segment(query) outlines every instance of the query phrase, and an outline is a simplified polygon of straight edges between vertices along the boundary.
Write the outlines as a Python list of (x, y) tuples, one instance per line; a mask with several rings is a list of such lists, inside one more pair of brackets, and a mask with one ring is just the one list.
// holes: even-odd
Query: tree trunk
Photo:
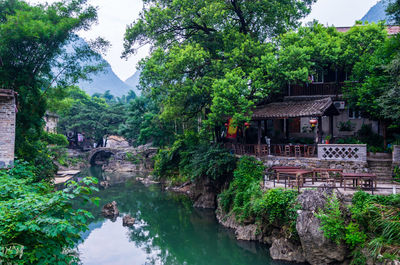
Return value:
[(385, 150), (387, 146), (387, 124), (384, 120), (383, 125), (383, 133), (384, 145)]

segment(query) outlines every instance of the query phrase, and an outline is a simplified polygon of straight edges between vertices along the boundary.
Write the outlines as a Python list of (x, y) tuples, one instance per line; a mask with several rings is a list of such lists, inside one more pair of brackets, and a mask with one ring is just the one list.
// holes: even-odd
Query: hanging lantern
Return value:
[(244, 123), (244, 124), (246, 128), (249, 128), (250, 126), (251, 125), (247, 122)]
[(312, 128), (313, 127), (314, 127), (318, 124), (318, 120), (316, 119), (311, 119), (309, 122)]

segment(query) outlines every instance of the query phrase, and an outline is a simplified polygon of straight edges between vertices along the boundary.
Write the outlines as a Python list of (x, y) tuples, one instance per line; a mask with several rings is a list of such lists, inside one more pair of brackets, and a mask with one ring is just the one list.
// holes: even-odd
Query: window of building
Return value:
[(349, 118), (352, 119), (360, 119), (362, 118), (361, 111), (357, 108), (349, 108), (348, 112), (349, 114)]

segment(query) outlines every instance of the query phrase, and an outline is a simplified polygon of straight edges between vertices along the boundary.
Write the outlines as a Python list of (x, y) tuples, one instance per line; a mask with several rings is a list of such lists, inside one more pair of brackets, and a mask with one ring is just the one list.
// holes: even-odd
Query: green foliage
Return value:
[(72, 201), (76, 198), (81, 198), (85, 201), (96, 201), (89, 195), (97, 189), (91, 185), (97, 181), (86, 177), (81, 183), (70, 182), (65, 190), (55, 191), (53, 187), (44, 182), (35, 182), (39, 178), (34, 174), (35, 169), (27, 163), (17, 162), (14, 168), (7, 171), (0, 171), (0, 262), (6, 264), (76, 264), (79, 258), (70, 251), (80, 239), (80, 233), (87, 230), (87, 221), (93, 217), (89, 212), (82, 210), (72, 210)]
[[(367, 53), (361, 55), (355, 64), (353, 70), (352, 80), (359, 82), (345, 89), (345, 95), (351, 105), (358, 107), (362, 111), (363, 115), (371, 118), (384, 121), (384, 126), (398, 123), (400, 115), (398, 104), (398, 82), (397, 82), (399, 70), (398, 57), (399, 46), (398, 37), (386, 38), (386, 32), (378, 31), (378, 28), (368, 25), (369, 29), (363, 33), (363, 38), (373, 40), (368, 44), (364, 41), (365, 48), (369, 50)], [(349, 43), (354, 46), (353, 50), (362, 49), (360, 45), (355, 45), (355, 42)], [(355, 33), (361, 29), (353, 29)], [(356, 35), (353, 35), (354, 41), (357, 39)], [(383, 28), (382, 23), (377, 26)], [(357, 28), (364, 28), (362, 27), (354, 27)]]
[(340, 203), (335, 193), (333, 193), (328, 199), (324, 209), (320, 209), (316, 216), (317, 218), (321, 220), (321, 228), (324, 233), (325, 237), (339, 244), (345, 237), (346, 232), (345, 221), (342, 213), (340, 207)]
[(354, 127), (354, 124), (349, 120), (350, 121), (343, 122), (339, 122), (338, 126), (337, 126), (339, 130), (340, 131), (353, 131)]
[(255, 198), (262, 197), (262, 192), (260, 186), (260, 182), (263, 178), (264, 172), (264, 168), (261, 162), (257, 161), (254, 157), (242, 156), (239, 161), (237, 167), (234, 172), (234, 179), (230, 184), (228, 189), (222, 192), (219, 196), (222, 209), (227, 213), (231, 211), (235, 214), (238, 220), (242, 220), (253, 216), (252, 208), (252, 204)]
[(151, 98), (144, 96), (140, 96), (131, 101), (127, 111), (127, 118), (124, 124), (121, 124), (119, 128), (119, 134), (123, 135), (128, 140), (134, 145), (146, 144), (151, 141), (153, 146), (163, 147), (173, 142), (175, 133), (172, 124), (161, 120), (158, 114), (159, 112), (159, 108)]
[(368, 247), (374, 257), (385, 254), (395, 255), (399, 256), (400, 252), (400, 194), (385, 196), (375, 195), (371, 195), (362, 191), (358, 191), (354, 196), (352, 202), (352, 206), (350, 210), (352, 214), (352, 218), (357, 222), (367, 236)]
[(97, 141), (101, 140), (105, 135), (111, 135), (118, 134), (118, 127), (126, 120), (127, 106), (123, 104), (117, 103), (107, 104), (103, 98), (95, 97), (91, 97), (77, 87), (70, 87), (68, 91), (68, 97), (72, 100), (71, 107), (60, 113), (59, 127), (64, 134), (70, 131), (85, 133), (85, 137), (93, 139)]
[(367, 258), (362, 254), (360, 249), (358, 249), (352, 252), (352, 259), (350, 265), (357, 265), (366, 264), (367, 262)]
[(388, 3), (388, 6), (386, 11), (388, 16), (395, 22), (396, 25), (400, 24), (400, 3), (397, 1), (392, 1)]
[(400, 168), (399, 166), (395, 166), (393, 172), (393, 179), (398, 182), (400, 182)]
[(124, 48), (124, 57), (134, 53), (136, 48), (146, 43), (152, 44), (152, 55), (141, 62), (141, 77), (140, 86), (145, 95), (149, 95), (160, 107), (160, 120), (180, 124), (195, 124), (201, 117), (203, 133), (210, 134), (210, 128), (221, 123), (228, 116), (232, 116), (238, 123), (248, 119), (256, 102), (276, 91), (280, 86), (281, 81), (278, 71), (277, 57), (274, 53), (276, 47), (272, 39), (287, 31), (298, 26), (300, 19), (308, 14), (313, 0), (289, 1), (260, 1), (256, 3), (251, 1), (231, 1), (213, 0), (196, 2), (185, 0), (171, 1), (151, 0), (145, 2), (139, 19), (130, 25), (126, 30)]
[(358, 139), (354, 137), (347, 137), (345, 138), (340, 138), (336, 140), (336, 143), (339, 144), (362, 144), (362, 142)]
[(345, 242), (353, 249), (358, 246), (362, 246), (364, 243), (367, 237), (366, 234), (359, 229), (359, 225), (356, 223), (351, 222), (347, 227), (346, 225), (345, 238)]
[(267, 224), (271, 224), (275, 226), (288, 226), (289, 238), (297, 234), (296, 227), (297, 211), (299, 208), (297, 201), (298, 192), (294, 190), (289, 190), (281, 188), (267, 190), (260, 198), (258, 198), (255, 200), (252, 207), (254, 213), (257, 218), (266, 221)]
[[(362, 143), (367, 144), (368, 148), (370, 148), (370, 150), (368, 151), (375, 151), (373, 150), (382, 151), (384, 150), (383, 141), (383, 137), (373, 132), (371, 124), (363, 124), (360, 129), (357, 133), (357, 137)], [(372, 150), (371, 147), (372, 147), (374, 148)]]
[(53, 155), (51, 151), (47, 146), (47, 143), (39, 140), (35, 141), (26, 142), (25, 149), (21, 149), (16, 154), (18, 159), (25, 158), (29, 161), (30, 164), (34, 166), (35, 175), (38, 181), (41, 180), (49, 180), (53, 178), (57, 170), (57, 166), (53, 163)]
[(264, 175), (264, 166), (261, 162), (252, 157), (243, 156), (239, 161), (237, 168), (234, 172), (234, 178), (228, 189), (224, 190), (219, 196), (219, 201), (222, 208), (226, 213), (233, 213), (238, 221), (242, 221), (254, 218), (257, 222), (278, 227), (286, 227), (289, 237), (297, 236), (295, 225), (297, 217), (297, 192), (294, 190), (288, 190), (280, 188), (267, 190), (266, 192), (263, 192), (260, 185)]
[(154, 174), (159, 178), (172, 178), (178, 176), (184, 176), (189, 179), (193, 179), (207, 177), (213, 180), (222, 181), (232, 175), (232, 173), (236, 165), (236, 158), (225, 149), (217, 145), (211, 145), (208, 143), (200, 140), (196, 132), (187, 132), (183, 135), (178, 137), (170, 149), (160, 150), (155, 159)]
[(231, 175), (236, 166), (236, 161), (235, 157), (224, 148), (220, 146), (216, 145), (209, 146), (203, 143), (201, 144), (192, 151), (188, 153), (185, 153), (183, 158), (181, 161), (180, 166), (182, 174), (187, 176), (191, 176), (192, 179), (199, 178), (207, 176), (209, 178), (213, 180), (221, 180), (225, 179)]
[(92, 66), (82, 67), (79, 62), (86, 61), (99, 56), (88, 47), (77, 45), (70, 45), (69, 52), (66, 52), (67, 44), (77, 39), (75, 33), (81, 30), (87, 30), (97, 19), (96, 9), (86, 4), (86, 0), (68, 1), (62, 1), (47, 5), (47, 4), (32, 6), (22, 0), (0, 0), (0, 59), (1, 63), (0, 78), (0, 88), (12, 89), (18, 92), (19, 111), (17, 116), (16, 129), (16, 153), (18, 157), (34, 164), (39, 160), (41, 148), (37, 148), (43, 127), (43, 118), (49, 101), (53, 103), (55, 98), (64, 95), (66, 84), (76, 82), (78, 77), (83, 77), (85, 73), (96, 69)]
[(69, 143), (66, 136), (61, 134), (56, 134), (45, 132), (44, 132), (41, 137), (41, 140), (45, 142), (50, 145), (56, 145), (62, 147), (66, 147), (70, 144)]

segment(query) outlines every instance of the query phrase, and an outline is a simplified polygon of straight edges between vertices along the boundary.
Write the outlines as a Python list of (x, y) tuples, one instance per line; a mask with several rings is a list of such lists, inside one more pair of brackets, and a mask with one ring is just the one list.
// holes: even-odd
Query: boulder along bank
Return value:
[(252, 221), (241, 223), (237, 222), (234, 214), (226, 214), (219, 206), (216, 211), (216, 217), (221, 224), (234, 230), (237, 240), (254, 240), (271, 246), (269, 250), (272, 259), (300, 263), (306, 262), (313, 265), (334, 264), (347, 264), (346, 259), (349, 251), (343, 246), (339, 246), (324, 237), (323, 232), (320, 228), (320, 220), (315, 217), (315, 213), (321, 208), (323, 208), (326, 202), (327, 196), (332, 193), (331, 189), (320, 188), (316, 190), (307, 190), (298, 196), (298, 202), (300, 206), (296, 223), (296, 228), (298, 235), (298, 240), (290, 239), (286, 233), (284, 227), (274, 226), (265, 227)]
[[(167, 187), (166, 190), (182, 193), (188, 195), (193, 201), (193, 207), (216, 209), (215, 213), (217, 219), (220, 224), (228, 228), (233, 229), (237, 240), (256, 241), (270, 246), (269, 252), (272, 259), (296, 263), (302, 263), (316, 265), (340, 264), (341, 265), (350, 264), (352, 258), (350, 249), (344, 244), (337, 244), (333, 241), (325, 237), (321, 227), (321, 221), (316, 217), (316, 213), (325, 206), (334, 192), (340, 203), (341, 207), (344, 212), (348, 211), (346, 205), (350, 204), (351, 198), (345, 196), (336, 190), (328, 187), (321, 187), (317, 189), (309, 190), (305, 190), (298, 195), (297, 202), (300, 208), (297, 210), (296, 229), (297, 235), (294, 240), (287, 232), (287, 227), (277, 225), (273, 226), (260, 224), (251, 218), (242, 222), (237, 221), (233, 213), (224, 213), (217, 197), (223, 186), (213, 186), (213, 181), (201, 180), (193, 183), (188, 182), (178, 187)], [(381, 262), (373, 259), (368, 259), (364, 264), (373, 265), (400, 265), (400, 262), (387, 260)]]

